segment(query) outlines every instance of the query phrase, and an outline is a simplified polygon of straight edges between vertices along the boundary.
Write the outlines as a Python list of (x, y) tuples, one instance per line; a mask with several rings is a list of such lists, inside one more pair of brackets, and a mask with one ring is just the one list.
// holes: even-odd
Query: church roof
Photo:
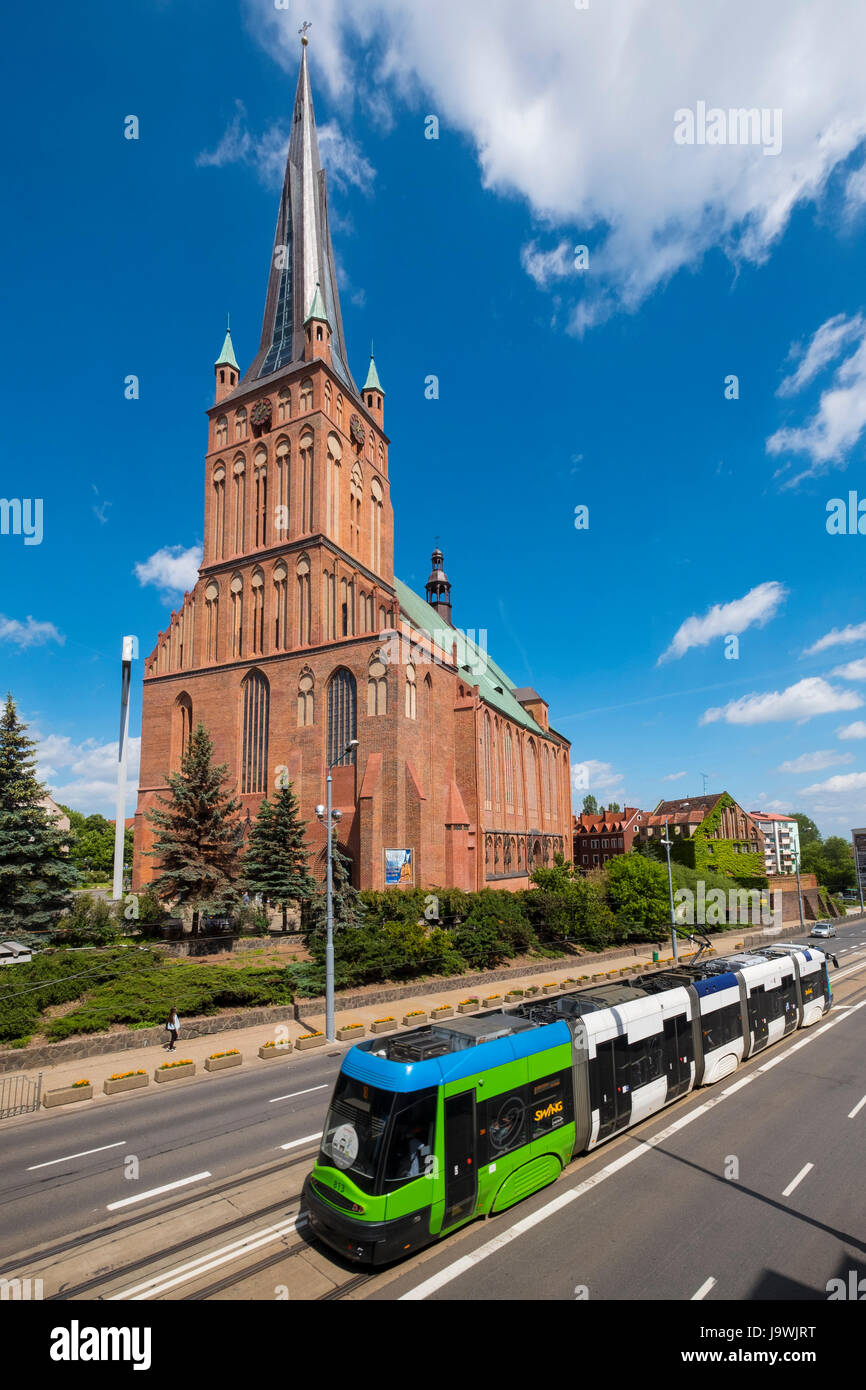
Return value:
[(230, 366), (240, 371), (234, 352), (230, 331), (227, 330), (225, 340), (219, 356), (214, 366), (226, 365)]
[(319, 284), (326, 318), (332, 329), (331, 360), (335, 373), (357, 397), (358, 391), (348, 367), (334, 258), (329, 230), (326, 176), (321, 165), (307, 61), (307, 50), (304, 46), (294, 108), (293, 121), (272, 252), (261, 340), (257, 355), (241, 382), (242, 388), (268, 378), (284, 369), (298, 366), (304, 361), (305, 339), (304, 325)]
[(401, 581), (395, 578), (395, 588), (401, 608), (409, 622), (441, 644), (446, 641), (448, 649), (453, 640), (458, 642), (458, 668), (472, 685), (478, 685), (481, 698), (514, 722), (545, 738), (552, 737), (528, 713), (514, 696), (515, 685), (484, 648), (479, 646), (469, 635), (445, 625), (441, 614)]
[(371, 353), (370, 364), (367, 377), (362, 390), (378, 390), (384, 395), (385, 393), (380, 381), (373, 355)]
[(317, 282), (313, 301), (308, 314), (305, 319), (305, 323), (315, 320), (319, 320), (330, 323), (322, 296), (320, 284)]

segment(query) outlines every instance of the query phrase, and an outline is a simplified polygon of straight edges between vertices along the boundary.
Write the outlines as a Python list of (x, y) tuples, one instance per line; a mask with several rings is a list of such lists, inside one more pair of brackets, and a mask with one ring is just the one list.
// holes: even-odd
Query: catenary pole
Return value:
[(138, 657), (138, 639), (133, 636), (124, 636), (122, 644), (121, 714), (119, 741), (113, 883), (113, 900), (118, 901), (122, 898), (125, 843), (125, 811), (128, 753), (129, 709), (132, 661)]

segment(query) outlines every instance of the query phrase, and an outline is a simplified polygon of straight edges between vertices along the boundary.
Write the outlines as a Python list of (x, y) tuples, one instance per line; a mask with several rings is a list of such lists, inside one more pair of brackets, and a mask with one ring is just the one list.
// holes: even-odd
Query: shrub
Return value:
[(103, 946), (115, 943), (121, 934), (114, 911), (105, 899), (93, 897), (86, 893), (77, 893), (71, 911), (61, 916), (52, 935), (52, 944), (71, 946)]

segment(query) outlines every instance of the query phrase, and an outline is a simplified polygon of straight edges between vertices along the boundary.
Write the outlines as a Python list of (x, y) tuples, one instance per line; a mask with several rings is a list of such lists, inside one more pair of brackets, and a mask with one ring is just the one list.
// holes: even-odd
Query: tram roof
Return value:
[[(342, 1072), (354, 1078), (389, 1091), (406, 1092), (438, 1086), (502, 1066), (571, 1042), (571, 1031), (564, 1020), (542, 1025), (516, 1015), (500, 1013), (459, 1019), (449, 1024), (420, 1029), (393, 1038), (373, 1039), (352, 1048), (343, 1060)], [(389, 1056), (395, 1042), (404, 1053), (412, 1037), (444, 1035), (437, 1040), (448, 1046), (441, 1055), (413, 1060), (394, 1060)], [(419, 1055), (424, 1052), (419, 1041)]]

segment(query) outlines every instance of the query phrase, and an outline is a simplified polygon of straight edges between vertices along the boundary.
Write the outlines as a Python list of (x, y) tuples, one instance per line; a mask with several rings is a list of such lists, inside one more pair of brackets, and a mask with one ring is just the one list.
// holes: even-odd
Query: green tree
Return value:
[(34, 743), (26, 736), (26, 726), (18, 718), (14, 702), (10, 693), (0, 723), (0, 927), (42, 932), (53, 928), (61, 915), (72, 904), (71, 890), (80, 883), (79, 874), (66, 855), (67, 834), (57, 828), (56, 819), (40, 803), (48, 794), (35, 775), (36, 758)]
[(814, 821), (803, 813), (793, 813), (791, 818), (796, 821), (799, 827), (799, 838), (801, 851), (808, 845), (814, 843), (821, 843), (821, 835)]
[(598, 815), (598, 805), (594, 795), (589, 794), (583, 798), (583, 811), (585, 814)]
[(621, 813), (621, 808), (618, 802), (611, 802), (608, 808), (609, 812), (617, 813)]
[[(115, 824), (99, 814), (85, 815), (61, 804), (61, 808), (70, 819), (70, 836), (69, 859), (82, 873), (89, 874), (96, 878), (110, 877), (113, 873), (114, 862)], [(131, 864), (133, 851), (133, 831), (127, 828), (124, 839), (124, 864)]]
[(803, 856), (802, 869), (807, 872), (814, 872), (820, 885), (832, 893), (839, 893), (856, 888), (857, 877), (850, 843), (842, 837), (832, 836), (822, 843), (818, 856), (814, 855), (814, 846), (810, 844)]
[(659, 928), (670, 921), (670, 902), (666, 872), (660, 865), (640, 855), (631, 853), (616, 856), (606, 865), (607, 901), (620, 923), (629, 929), (629, 935), (637, 935), (631, 928), (638, 928), (640, 933), (650, 933), (650, 939), (655, 939)]
[[(351, 884), (351, 866), (334, 836), (332, 843), (332, 899), (334, 939), (349, 928), (357, 928), (364, 924), (366, 910), (360, 894)], [(302, 930), (309, 945), (318, 940), (324, 942), (327, 936), (327, 884), (326, 879), (313, 895), (302, 904)]]
[(297, 800), (290, 782), (280, 789), (272, 805), (266, 798), (262, 803), (251, 832), (243, 868), (245, 886), (253, 893), (261, 893), (264, 899), (282, 909), (282, 931), (287, 932), (288, 905), (308, 901), (317, 890), (317, 883), (307, 869), (306, 823), (300, 819)]
[(164, 809), (147, 812), (157, 832), (151, 856), (159, 860), (159, 874), (151, 886), (157, 897), (192, 910), (192, 934), (198, 934), (200, 915), (230, 911), (237, 901), (242, 834), (238, 816), (240, 805), (227, 789), (228, 767), (212, 765), (213, 744), (205, 728), (199, 722), (182, 759), (181, 772), (168, 775), (169, 796), (158, 800)]

